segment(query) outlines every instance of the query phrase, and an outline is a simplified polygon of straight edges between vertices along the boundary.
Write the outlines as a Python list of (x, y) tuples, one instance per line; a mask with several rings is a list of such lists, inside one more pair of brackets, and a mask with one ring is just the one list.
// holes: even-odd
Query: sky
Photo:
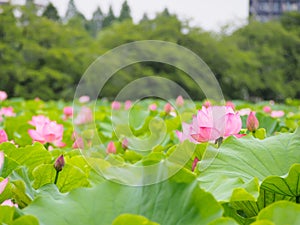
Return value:
[[(249, 0), (127, 0), (130, 7), (133, 18), (135, 22), (138, 22), (142, 17), (145, 12), (148, 14), (149, 18), (153, 18), (157, 12), (160, 12), (167, 7), (171, 13), (177, 14), (180, 19), (189, 19), (192, 26), (199, 26), (206, 30), (220, 31), (221, 27), (228, 24), (235, 26), (239, 26), (247, 22), (249, 4)], [(77, 7), (89, 20), (98, 5), (105, 14), (108, 11), (109, 5), (112, 5), (115, 14), (118, 15), (122, 4), (125, 0), (74, 0)], [(66, 11), (69, 0), (50, 0), (58, 9), (60, 15), (64, 15), (65, 11)], [(48, 0), (36, 0), (36, 2), (44, 2)]]

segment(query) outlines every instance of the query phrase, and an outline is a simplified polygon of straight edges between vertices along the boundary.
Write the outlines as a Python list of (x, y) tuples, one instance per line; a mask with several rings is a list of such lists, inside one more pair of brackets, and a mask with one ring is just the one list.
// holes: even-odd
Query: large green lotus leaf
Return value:
[(18, 213), (15, 207), (5, 206), (0, 206), (0, 224), (17, 225), (37, 225), (39, 224), (37, 219), (34, 216), (30, 215), (25, 215), (23, 216)]
[(72, 191), (68, 194), (62, 194), (57, 191), (53, 185), (49, 185), (42, 187), (45, 189), (28, 207), (23, 210), (25, 213), (37, 216), (41, 225), (51, 225), (55, 224), (66, 225), (79, 225), (83, 224), (96, 225), (105, 225), (112, 224), (113, 220), (118, 216), (125, 213), (140, 215), (145, 217), (154, 222), (165, 225), (186, 224), (192, 225), (207, 224), (222, 216), (223, 210), (210, 193), (202, 191), (195, 182), (189, 184), (166, 181), (161, 183), (142, 187), (135, 187), (125, 186), (108, 181), (104, 182), (91, 188), (83, 188)]
[[(87, 175), (79, 168), (70, 164), (66, 164), (58, 176), (57, 185), (60, 191), (63, 192), (67, 192), (73, 189), (80, 187), (84, 187), (88, 186), (88, 184)], [(38, 188), (42, 186), (50, 183), (54, 183), (55, 178), (56, 174), (56, 170), (54, 168), (53, 164), (45, 164), (39, 166), (35, 168), (33, 172), (34, 182), (32, 186), (37, 189)]]
[(234, 220), (232, 218), (228, 218), (224, 217), (225, 218), (220, 218), (210, 223), (209, 225), (238, 225), (238, 223)]
[(280, 177), (281, 176), (271, 176), (265, 179), (261, 185), (260, 190), (261, 193), (259, 197), (259, 203), (261, 208), (267, 206), (275, 201), (282, 200), (286, 200), (293, 201), (297, 203), (300, 203), (300, 164), (296, 164), (291, 167), (291, 168), (288, 174), (288, 175)]
[[(270, 225), (268, 224), (283, 225), (299, 225), (300, 223), (300, 205), (291, 202), (285, 201), (279, 201), (267, 207), (260, 212), (257, 217), (257, 222), (253, 223), (253, 225), (258, 225), (263, 224)], [(269, 221), (265, 223), (260, 223), (260, 221)]]
[(34, 169), (37, 166), (46, 163), (50, 163), (51, 161), (51, 156), (49, 152), (47, 151), (43, 145), (37, 142), (32, 145), (29, 145), (25, 147), (16, 148), (13, 144), (9, 143), (4, 143), (0, 145), (0, 150), (3, 150), (7, 157), (14, 161), (20, 165), (23, 165), (28, 167), (30, 171)]
[[(232, 201), (231, 204), (235, 209), (242, 210), (244, 214), (248, 217), (252, 217), (257, 215), (260, 210), (277, 201), (284, 200), (292, 201), (300, 204), (300, 187), (299, 183), (300, 177), (300, 164), (294, 164), (291, 168), (288, 175), (282, 176), (270, 176), (265, 179), (262, 183), (260, 187), (260, 194), (258, 200), (250, 200), (250, 198), (244, 199), (239, 196), (238, 195), (235, 199), (231, 198)], [(242, 196), (245, 196), (244, 192)]]
[(112, 225), (146, 225), (159, 225), (158, 223), (152, 222), (150, 221), (146, 218), (142, 216), (129, 214), (123, 214), (119, 216), (113, 221)]
[[(208, 147), (198, 168), (200, 169), (200, 175), (198, 179), (201, 187), (211, 192), (219, 201), (229, 201), (235, 188), (244, 188), (247, 196), (243, 196), (243, 198), (248, 198), (251, 194), (255, 199), (258, 197), (258, 181), (264, 181), (263, 180), (267, 177), (273, 175), (281, 176), (287, 173), (292, 164), (298, 163), (300, 160), (299, 147), (300, 149), (300, 131), (299, 129), (294, 133), (290, 134), (282, 134), (270, 137), (263, 140), (256, 139), (251, 136), (248, 136), (238, 139), (234, 137), (227, 138), (218, 150), (212, 146)], [(215, 189), (216, 183), (217, 181), (222, 187)], [(259, 180), (255, 181), (255, 177)], [(253, 183), (256, 183), (256, 188)], [(254, 200), (250, 198), (249, 200)]]

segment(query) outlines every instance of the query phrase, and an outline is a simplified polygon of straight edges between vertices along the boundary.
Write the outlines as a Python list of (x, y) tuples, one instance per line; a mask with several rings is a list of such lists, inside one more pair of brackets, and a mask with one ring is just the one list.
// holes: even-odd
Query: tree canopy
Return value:
[[(130, 8), (125, 0), (120, 13), (117, 17), (111, 6), (106, 14), (99, 7), (93, 15), (92, 19), (88, 20), (79, 12), (73, 0), (71, 0), (65, 18), (59, 18), (57, 11), (51, 3), (45, 8), (42, 16), (38, 16), (35, 8), (29, 0), (23, 7), (8, 5), (1, 5), (0, 21), (0, 72), (1, 76), (0, 89), (6, 90), (10, 96), (22, 96), (26, 98), (40, 97), (44, 99), (72, 99), (76, 86), (85, 70), (99, 56), (119, 45), (139, 40), (161, 40), (176, 43), (189, 48), (202, 58), (212, 70), (219, 82), (226, 98), (254, 99), (259, 98), (281, 100), (288, 97), (293, 98), (300, 98), (300, 50), (299, 13), (293, 12), (284, 15), (281, 20), (262, 23), (251, 21), (245, 26), (230, 34), (217, 34), (205, 31), (200, 28), (189, 26), (187, 21), (180, 21), (177, 16), (172, 14), (166, 9), (151, 20), (145, 15), (139, 23), (133, 23), (130, 13)], [(181, 71), (170, 66), (152, 62), (134, 64), (118, 72), (109, 82), (114, 85), (105, 87), (100, 96), (114, 97), (122, 87), (129, 82), (142, 76), (161, 76), (173, 80), (185, 88), (194, 99), (200, 99), (204, 97), (193, 82)], [(14, 13), (17, 8), (21, 11), (21, 17), (16, 17)]]

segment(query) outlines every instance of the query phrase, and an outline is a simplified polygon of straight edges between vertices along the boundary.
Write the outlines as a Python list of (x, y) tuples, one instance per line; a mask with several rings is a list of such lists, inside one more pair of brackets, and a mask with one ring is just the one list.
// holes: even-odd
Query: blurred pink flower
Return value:
[(247, 117), (246, 124), (247, 129), (251, 132), (253, 132), (258, 129), (259, 125), (259, 122), (255, 115), (255, 112), (250, 112), (249, 116)]
[(275, 118), (279, 118), (284, 116), (285, 115), (284, 111), (280, 110), (276, 111), (272, 111), (271, 113), (271, 117)]
[(207, 101), (203, 101), (205, 102), (201, 105), (207, 108), (212, 106), (211, 102), (209, 100), (205, 100)]
[(33, 116), (31, 121), (27, 122), (31, 125), (34, 126), (39, 126), (50, 122), (50, 119), (49, 118), (44, 116), (45, 115), (40, 115), (36, 116)]
[(8, 182), (8, 178), (6, 178), (0, 182), (0, 194), (3, 192)]
[(264, 112), (267, 113), (271, 113), (272, 110), (270, 106), (264, 106), (263, 109)]
[(184, 104), (184, 100), (182, 96), (180, 95), (179, 95), (176, 100), (175, 104), (179, 107), (182, 107)]
[(0, 143), (7, 142), (8, 142), (8, 137), (5, 131), (6, 130), (0, 130)]
[(0, 91), (0, 101), (3, 101), (7, 99), (7, 97), (8, 97), (6, 92), (4, 91)]
[(83, 97), (82, 95), (79, 99), (79, 102), (82, 103), (86, 103), (90, 101), (90, 97), (85, 95)]
[(69, 106), (65, 106), (67, 107), (64, 107), (63, 111), (64, 115), (64, 119), (68, 119), (68, 118), (72, 117), (73, 113), (73, 107)]
[(83, 149), (84, 147), (84, 143), (83, 138), (79, 137), (77, 138), (76, 138), (72, 146), (72, 148), (78, 149), (76, 148), (80, 149)]
[(108, 144), (108, 145), (106, 149), (106, 153), (109, 154), (115, 154), (116, 153), (116, 149), (115, 145), (113, 141), (110, 141)]
[(231, 107), (234, 111), (235, 109), (235, 104), (233, 102), (229, 101), (227, 101), (225, 105)]
[[(234, 112), (232, 108), (227, 106), (213, 106), (207, 108), (203, 106), (201, 110), (198, 111), (197, 115), (193, 117), (193, 120), (191, 124), (182, 124), (183, 132), (176, 131), (180, 141), (183, 141), (187, 139), (193, 142), (207, 142), (211, 141), (214, 142), (221, 137), (225, 138), (232, 135), (237, 135), (240, 131), (242, 127), (242, 122), (239, 114)], [(194, 141), (191, 140), (194, 139)]]
[(2, 107), (0, 110), (0, 116), (3, 115), (7, 117), (13, 117), (17, 115), (15, 114), (14, 111), (13, 107)]
[(150, 111), (156, 111), (157, 110), (157, 106), (154, 102), (153, 104), (150, 104), (149, 107), (148, 107)]
[(0, 205), (3, 206), (7, 206), (14, 207), (18, 208), (18, 204), (14, 203), (9, 199), (7, 200), (6, 200)]
[(171, 111), (174, 110), (174, 109), (170, 103), (166, 103), (164, 107), (164, 111), (166, 114), (170, 114)]
[(125, 101), (125, 110), (127, 110), (131, 108), (132, 106), (132, 102), (130, 100), (126, 100), (128, 101)]
[[(31, 129), (27, 130), (31, 138), (35, 141), (39, 142), (43, 144), (50, 143), (57, 147), (64, 147), (65, 143), (62, 142), (63, 132), (63, 125), (59, 124), (58, 124), (54, 121), (50, 121), (46, 120), (49, 118), (44, 117), (44, 121), (42, 124), (43, 117), (40, 117), (37, 119), (37, 116), (35, 119), (33, 118), (30, 124), (35, 124), (35, 130)], [(33, 121), (35, 120), (39, 121)]]
[(113, 101), (111, 105), (111, 108), (114, 110), (119, 110), (121, 107), (121, 103), (117, 101)]
[(81, 108), (77, 116), (74, 121), (74, 124), (79, 125), (88, 123), (93, 121), (93, 116), (92, 112), (90, 108), (84, 106), (84, 107)]

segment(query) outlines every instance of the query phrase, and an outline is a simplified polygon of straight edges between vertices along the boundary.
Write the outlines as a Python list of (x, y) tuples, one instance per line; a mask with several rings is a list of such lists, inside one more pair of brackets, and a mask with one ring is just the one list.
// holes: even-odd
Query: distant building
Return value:
[(284, 12), (293, 11), (299, 11), (300, 13), (300, 0), (250, 0), (249, 5), (249, 17), (259, 21), (264, 22), (274, 19), (278, 19)]

